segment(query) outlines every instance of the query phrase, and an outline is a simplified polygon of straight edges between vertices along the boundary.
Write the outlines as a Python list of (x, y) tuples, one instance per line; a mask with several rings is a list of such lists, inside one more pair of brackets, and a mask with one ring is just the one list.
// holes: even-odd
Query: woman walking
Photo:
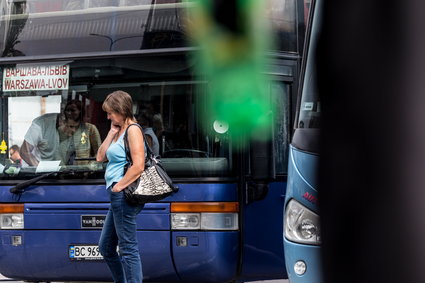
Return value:
[[(126, 202), (123, 190), (130, 184), (138, 178), (144, 169), (145, 161), (144, 138), (138, 126), (129, 127), (129, 125), (136, 123), (132, 110), (133, 105), (131, 96), (127, 93), (123, 91), (115, 91), (108, 95), (101, 108), (107, 113), (107, 117), (111, 122), (111, 127), (107, 136), (99, 148), (97, 155), (97, 161), (100, 162), (108, 161), (105, 173), (107, 191), (110, 196), (111, 204), (102, 231), (99, 243), (100, 252), (107, 263), (115, 282), (137, 283), (142, 282), (143, 278), (142, 268), (136, 235), (136, 219), (137, 215), (142, 209), (144, 205), (130, 205)], [(128, 127), (128, 139), (129, 148), (132, 159), (132, 164), (124, 174), (124, 168), (127, 163), (123, 137)], [(117, 245), (119, 248), (119, 255), (117, 251)]]

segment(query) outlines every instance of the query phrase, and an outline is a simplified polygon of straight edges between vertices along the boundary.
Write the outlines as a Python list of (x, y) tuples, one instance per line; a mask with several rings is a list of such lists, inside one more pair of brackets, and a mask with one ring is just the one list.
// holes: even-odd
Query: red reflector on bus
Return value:
[(239, 206), (238, 202), (180, 202), (178, 203), (171, 203), (171, 212), (219, 212), (217, 213), (224, 212), (239, 212)]
[(24, 211), (24, 204), (0, 204), (0, 213), (23, 213)]

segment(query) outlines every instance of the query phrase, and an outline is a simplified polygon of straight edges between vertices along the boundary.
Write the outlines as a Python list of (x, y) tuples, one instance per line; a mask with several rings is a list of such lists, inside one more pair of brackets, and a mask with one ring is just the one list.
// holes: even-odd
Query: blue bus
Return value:
[(320, 246), (321, 242), (317, 172), (318, 166), (320, 115), (321, 111), (320, 100), (318, 95), (315, 65), (315, 55), (321, 18), (321, 1), (315, 0), (311, 6), (309, 19), (311, 23), (308, 27), (302, 67), (300, 75), (299, 99), (297, 109), (297, 115), (295, 123), (295, 128), (289, 150), (288, 173), (288, 182), (285, 200), (284, 219), (284, 244), (286, 266), (290, 282), (305, 283), (322, 282)]
[(209, 87), (205, 76), (194, 71), (197, 63), (192, 54), (199, 49), (187, 40), (184, 19), (192, 3), (173, 0), (16, 0), (0, 2), (0, 72), (2, 76), (0, 92), (0, 273), (7, 277), (29, 281), (111, 281), (108, 269), (99, 253), (97, 245), (104, 219), (109, 206), (104, 179), (105, 164), (96, 162), (94, 157), (99, 144), (106, 135), (110, 125), (101, 107), (104, 98), (112, 91), (120, 89), (131, 94), (135, 105), (134, 114), (155, 136), (154, 141), (165, 168), (180, 189), (178, 193), (161, 201), (147, 204), (138, 217), (138, 239), (145, 282), (235, 282), (287, 278), (282, 240), (283, 226), (283, 210), (286, 191), (289, 142), (295, 117), (297, 84), (304, 38), (304, 30), (309, 1), (299, 0), (268, 0), (268, 15), (277, 43), (267, 55), (269, 83), (268, 99), (276, 106), (272, 125), (273, 139), (267, 142), (253, 142), (243, 149), (232, 143), (227, 124), (212, 119), (206, 123), (199, 119), (209, 106), (201, 90)]

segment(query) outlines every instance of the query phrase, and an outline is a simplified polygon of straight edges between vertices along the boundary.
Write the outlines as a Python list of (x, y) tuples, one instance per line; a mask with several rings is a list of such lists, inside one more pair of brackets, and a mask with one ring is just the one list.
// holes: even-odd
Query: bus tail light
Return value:
[(174, 230), (238, 230), (238, 215), (239, 207), (237, 202), (207, 202), (203, 203), (171, 203), (171, 228)]
[(285, 212), (285, 236), (288, 240), (299, 243), (315, 245), (321, 245), (320, 224), (320, 217), (316, 214), (298, 202), (294, 200), (290, 200), (287, 205)]
[(0, 204), (0, 229), (24, 229), (24, 205), (22, 204)]

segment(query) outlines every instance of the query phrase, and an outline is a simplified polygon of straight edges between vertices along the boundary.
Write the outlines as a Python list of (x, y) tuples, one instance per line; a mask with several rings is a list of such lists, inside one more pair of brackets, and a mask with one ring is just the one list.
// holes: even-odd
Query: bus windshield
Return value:
[[(314, 29), (310, 31), (311, 37), (307, 43), (308, 47), (305, 51), (306, 56), (304, 57), (305, 63), (305, 70), (302, 77), (301, 100), (299, 106), (299, 117), (297, 125), (297, 128), (302, 129), (302, 128), (317, 129), (320, 127), (320, 117), (321, 107), (320, 100), (317, 89), (317, 73), (315, 69), (316, 56), (315, 52), (317, 43), (317, 34), (318, 28), (317, 25), (310, 28)], [(313, 13), (313, 17), (318, 15)]]
[[(227, 132), (218, 126), (220, 121), (200, 121), (200, 114), (206, 112), (208, 100), (204, 98), (208, 84), (202, 74), (195, 74), (194, 69), (196, 62), (189, 54), (190, 41), (186, 32), (185, 25), (190, 18), (188, 11), (193, 5), (193, 1), (167, 0), (16, 0), (0, 2), (0, 40), (1, 108), (0, 178), (27, 178), (45, 172), (71, 172), (77, 177), (102, 179), (105, 165), (95, 161), (96, 151), (109, 130), (110, 125), (101, 107), (106, 95), (115, 90), (123, 90), (132, 95), (135, 105), (134, 113), (139, 122), (154, 136), (154, 150), (160, 155), (167, 170), (174, 177), (220, 177), (232, 175), (234, 170), (232, 147)], [(297, 35), (297, 2), (292, 0), (267, 0), (267, 16), (273, 31), (281, 41), (274, 46), (280, 52), (298, 52)], [(20, 161), (16, 163), (18, 152)]]
[[(315, 69), (316, 56), (315, 52), (317, 43), (318, 26), (317, 24), (312, 26), (312, 30), (310, 31), (311, 37), (307, 42), (307, 49), (303, 51), (306, 53), (303, 58), (305, 66), (305, 70), (301, 75), (301, 98), (298, 105), (298, 116), (292, 141), (292, 145), (301, 150), (313, 153), (318, 153), (319, 143), (318, 137), (321, 124), (321, 104), (317, 89), (317, 73)], [(312, 13), (312, 18), (320, 16), (315, 13), (313, 8)]]
[(320, 115), (321, 109), (319, 96), (317, 91), (316, 72), (310, 69), (314, 66), (307, 66), (307, 70), (305, 75), (301, 101), (300, 104), (299, 118), (297, 126), (299, 128), (309, 128), (316, 129), (320, 128)]
[[(154, 153), (161, 156), (164, 165), (172, 176), (226, 176), (231, 172), (232, 166), (231, 151), (226, 131), (214, 129), (214, 121), (209, 121), (210, 129), (201, 129), (199, 116), (206, 108), (201, 91), (206, 82), (192, 80), (190, 75), (191, 67), (184, 55), (152, 56), (124, 57), (125, 58), (75, 60), (64, 62), (52, 62), (6, 65), (1, 68), (2, 80), (2, 116), (8, 117), (7, 122), (3, 121), (3, 140), (9, 148), (9, 152), (4, 151), (0, 156), (2, 176), (6, 178), (18, 178), (44, 172), (72, 170), (73, 173), (84, 172), (80, 176), (100, 178), (103, 173), (105, 164), (96, 162), (95, 158), (97, 150), (110, 129), (110, 123), (101, 107), (105, 97), (114, 90), (122, 90), (131, 94), (135, 105), (133, 111), (139, 123), (144, 127)], [(13, 147), (19, 146), (20, 160), (16, 162)]]
[[(172, 0), (14, 0), (14, 1), (0, 1), (0, 45), (1, 57), (35, 56), (57, 55), (66, 54), (110, 52), (189, 47), (191, 41), (187, 39), (186, 24), (191, 21), (188, 11), (193, 5), (192, 1)], [(277, 40), (275, 47), (278, 51), (298, 53), (297, 36), (297, 11), (296, 0), (267, 0), (267, 17)]]

